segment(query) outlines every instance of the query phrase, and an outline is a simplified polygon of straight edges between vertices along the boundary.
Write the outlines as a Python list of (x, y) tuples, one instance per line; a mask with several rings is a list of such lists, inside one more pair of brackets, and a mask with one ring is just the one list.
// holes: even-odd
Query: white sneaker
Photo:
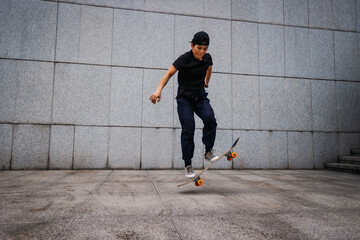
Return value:
[(185, 167), (185, 174), (187, 178), (193, 178), (195, 177), (195, 173), (194, 173), (192, 165), (187, 165), (189, 166)]
[(213, 149), (211, 150), (205, 154), (205, 160), (212, 162), (217, 160), (219, 157), (215, 155), (214, 156), (214, 151)]

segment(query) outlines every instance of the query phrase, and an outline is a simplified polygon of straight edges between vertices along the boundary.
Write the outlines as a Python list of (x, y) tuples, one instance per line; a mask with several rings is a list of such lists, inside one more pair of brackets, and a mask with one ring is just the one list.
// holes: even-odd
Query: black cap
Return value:
[(192, 41), (190, 42), (193, 43), (194, 45), (198, 44), (196, 45), (203, 45), (208, 46), (210, 41), (209, 35), (206, 32), (202, 31), (197, 33), (194, 36)]

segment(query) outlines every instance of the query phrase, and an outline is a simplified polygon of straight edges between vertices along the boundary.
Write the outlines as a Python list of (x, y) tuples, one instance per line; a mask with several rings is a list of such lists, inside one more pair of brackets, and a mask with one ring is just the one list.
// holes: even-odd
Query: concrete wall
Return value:
[[(190, 49), (189, 43), (194, 33), (201, 30), (207, 31), (211, 38), (210, 52), (213, 57), (214, 65), (209, 94), (218, 122), (216, 148), (219, 154), (230, 146), (234, 138), (241, 137), (237, 150), (239, 158), (233, 162), (222, 161), (216, 166), (227, 169), (290, 168), (323, 168), (323, 163), (335, 161), (338, 154), (348, 154), (352, 147), (360, 147), (360, 0), (180, 0), (175, 1), (157, 0), (67, 0), (51, 1), (29, 0), (2, 0), (0, 7), (0, 169), (53, 169), (114, 168), (141, 169), (182, 168), (180, 144), (180, 129), (175, 100), (177, 85), (175, 76), (164, 89), (161, 103), (154, 106), (148, 100), (166, 70), (179, 55)], [(197, 118), (196, 147), (193, 165), (198, 168), (204, 167), (201, 138), (202, 123)]]

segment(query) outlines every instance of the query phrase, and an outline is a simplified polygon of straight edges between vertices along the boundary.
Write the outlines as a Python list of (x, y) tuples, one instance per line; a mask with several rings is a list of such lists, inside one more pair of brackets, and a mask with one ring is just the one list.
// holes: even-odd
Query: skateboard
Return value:
[(235, 152), (233, 152), (233, 150), (236, 146), (238, 144), (239, 138), (237, 138), (231, 147), (231, 148), (221, 155), (220, 155), (218, 159), (212, 162), (205, 168), (197, 174), (196, 175), (194, 178), (190, 179), (185, 182), (178, 185), (177, 187), (179, 187), (188, 184), (194, 181), (196, 186), (200, 186), (203, 185), (204, 181), (202, 180), (200, 176), (213, 165), (223, 157), (226, 156), (228, 161), (232, 161), (232, 159), (237, 157), (237, 153)]

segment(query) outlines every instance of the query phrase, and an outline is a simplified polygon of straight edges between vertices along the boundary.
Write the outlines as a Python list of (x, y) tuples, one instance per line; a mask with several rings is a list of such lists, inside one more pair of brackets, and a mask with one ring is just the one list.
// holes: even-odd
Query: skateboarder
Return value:
[(191, 42), (191, 50), (178, 57), (168, 70), (161, 80), (155, 92), (150, 97), (150, 101), (155, 104), (161, 100), (161, 92), (172, 76), (178, 71), (178, 90), (176, 99), (179, 118), (182, 127), (181, 138), (182, 157), (185, 163), (185, 177), (192, 178), (196, 176), (191, 165), (195, 147), (194, 142), (195, 123), (194, 116), (194, 112), (201, 118), (204, 124), (202, 140), (205, 146), (205, 159), (209, 161), (214, 161), (219, 157), (214, 155), (213, 148), (215, 140), (217, 123), (215, 117), (214, 112), (207, 97), (208, 93), (204, 89), (209, 87), (209, 85), (213, 64), (211, 55), (207, 53), (209, 45), (210, 39), (207, 33), (202, 31), (195, 34)]

